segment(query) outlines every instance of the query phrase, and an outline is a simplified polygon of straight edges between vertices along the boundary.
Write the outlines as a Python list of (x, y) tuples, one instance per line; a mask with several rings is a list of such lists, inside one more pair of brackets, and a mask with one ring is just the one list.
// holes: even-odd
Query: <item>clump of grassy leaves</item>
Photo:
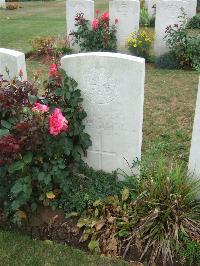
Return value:
[(110, 196), (103, 200), (98, 200), (94, 202), (92, 207), (87, 210), (87, 213), (80, 218), (77, 225), (81, 229), (82, 235), (80, 241), (84, 241), (89, 239), (89, 250), (96, 251), (111, 255), (121, 255), (125, 258), (130, 250), (135, 247), (139, 252), (141, 262), (147, 257), (150, 265), (151, 265), (161, 258), (164, 264), (172, 262), (178, 253), (175, 247), (179, 246), (181, 242), (180, 233), (184, 232), (191, 241), (200, 241), (200, 204), (195, 200), (200, 191), (200, 186), (199, 182), (188, 176), (186, 169), (182, 166), (175, 164), (165, 164), (164, 158), (158, 161), (146, 164), (141, 164), (141, 175), (138, 177), (132, 177), (135, 183), (135, 187), (126, 187), (121, 191), (121, 195)]

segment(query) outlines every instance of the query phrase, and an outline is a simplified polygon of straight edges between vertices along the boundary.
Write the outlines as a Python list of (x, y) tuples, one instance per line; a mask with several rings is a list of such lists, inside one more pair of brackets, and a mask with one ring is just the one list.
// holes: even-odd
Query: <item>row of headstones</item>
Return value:
[[(123, 54), (98, 52), (96, 53), (83, 53), (64, 56), (61, 60), (61, 65), (68, 75), (74, 78), (78, 83), (78, 85), (82, 92), (84, 100), (84, 107), (88, 115), (85, 122), (86, 126), (86, 131), (91, 135), (92, 145), (85, 160), (90, 166), (97, 170), (101, 169), (110, 172), (118, 168), (122, 169), (128, 173), (130, 172), (130, 166), (134, 160), (141, 158), (142, 133), (143, 117), (144, 87), (145, 75), (145, 60), (141, 58)], [(200, 81), (199, 85), (194, 125), (189, 164), (189, 170), (192, 172), (196, 171), (197, 177), (200, 178)], [(4, 72), (5, 65), (10, 71), (10, 78), (17, 76), (21, 68), (24, 74), (24, 80), (26, 80), (26, 67), (24, 54), (16, 51), (0, 48), (0, 73)]]
[[(146, 0), (146, 5), (148, 6), (148, 10), (152, 9), (149, 7), (156, 5), (156, 15), (155, 36), (154, 53), (158, 56), (167, 52), (166, 44), (164, 39), (166, 27), (170, 25), (180, 24), (180, 18), (179, 18), (182, 13), (181, 8), (183, 8), (188, 18), (193, 17), (196, 13), (197, 4), (197, 0)], [(118, 18), (119, 22), (117, 25), (117, 30), (118, 50), (123, 51), (128, 37), (133, 31), (137, 31), (139, 28), (140, 6), (140, 0), (109, 0), (109, 11), (111, 24), (114, 23), (116, 18)], [(92, 22), (94, 18), (94, 0), (67, 0), (67, 32), (68, 34), (75, 29), (74, 21), (76, 14), (81, 12), (84, 13), (85, 18)]]

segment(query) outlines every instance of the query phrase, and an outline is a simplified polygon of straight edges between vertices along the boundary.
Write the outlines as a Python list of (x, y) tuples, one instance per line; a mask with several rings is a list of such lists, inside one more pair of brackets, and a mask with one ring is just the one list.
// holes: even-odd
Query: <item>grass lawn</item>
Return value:
[(114, 265), (118, 266), (129, 265), (126, 263), (121, 261), (113, 260), (107, 258), (103, 258), (98, 256), (94, 256), (86, 254), (84, 252), (74, 249), (70, 247), (59, 244), (55, 244), (50, 241), (40, 241), (32, 240), (28, 237), (16, 234), (3, 231), (0, 231), (0, 265), (11, 266), (65, 266), (110, 266)]

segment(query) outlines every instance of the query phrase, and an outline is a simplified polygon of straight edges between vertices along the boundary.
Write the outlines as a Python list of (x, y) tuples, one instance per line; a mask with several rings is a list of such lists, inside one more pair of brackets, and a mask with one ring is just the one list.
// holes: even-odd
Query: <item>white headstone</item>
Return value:
[(6, 8), (6, 5), (5, 0), (0, 0), (0, 8)]
[(155, 16), (156, 12), (156, 1), (158, 0), (146, 0), (145, 3), (145, 5), (148, 11), (148, 13), (150, 17)]
[(195, 177), (200, 178), (200, 78), (199, 80), (199, 84), (197, 96), (196, 106), (194, 122), (193, 129), (192, 139), (190, 152), (189, 163), (189, 172), (193, 174), (194, 174)]
[(180, 18), (179, 18), (182, 14), (181, 8), (182, 9), (183, 8), (188, 18), (189, 18), (193, 15), (195, 3), (197, 3), (196, 0), (157, 0), (156, 7), (156, 15), (155, 32), (155, 36), (154, 51), (157, 56), (159, 56), (167, 52), (168, 50), (167, 46), (166, 45), (166, 40), (163, 39), (166, 34), (165, 31), (167, 26), (176, 24), (180, 25)]
[(90, 21), (91, 21), (91, 23), (94, 18), (94, 1), (92, 0), (67, 0), (66, 5), (66, 11), (67, 29), (67, 34), (68, 34), (74, 30), (75, 30), (75, 18), (78, 12), (79, 13), (83, 13), (85, 18)]
[(187, 15), (189, 19), (196, 15), (197, 9), (197, 0), (185, 0), (185, 8)]
[[(3, 74), (4, 78), (7, 79), (12, 78), (20, 76), (19, 75), (20, 70), (24, 71), (23, 72), (23, 80), (26, 80), (27, 78), (26, 65), (25, 61), (25, 57), (24, 53), (13, 50), (2, 48), (0, 48), (0, 74)], [(9, 77), (7, 74), (5, 70), (6, 66), (8, 68), (9, 72)]]
[(142, 134), (143, 114), (144, 88), (145, 64), (145, 60), (141, 58), (121, 54), (102, 52), (96, 52), (92, 53), (85, 53), (66, 56), (61, 59), (61, 65), (68, 75), (74, 78), (78, 83), (79, 88), (81, 89), (84, 101), (84, 108), (88, 115), (85, 122), (86, 126), (86, 130), (91, 136), (92, 142), (92, 146), (88, 151), (87, 157), (85, 160), (89, 165), (95, 169), (100, 169), (109, 172), (120, 168), (130, 173), (130, 169), (128, 165), (133, 163), (133, 160), (140, 159), (141, 155)]
[(113, 24), (115, 23), (115, 19), (118, 18), (119, 22), (117, 24), (117, 32), (118, 50), (122, 50), (123, 51), (128, 38), (131, 32), (136, 31), (139, 29), (139, 25), (140, 7), (140, 1), (138, 0), (125, 0), (127, 1), (119, 0), (110, 0), (109, 3), (110, 22)]

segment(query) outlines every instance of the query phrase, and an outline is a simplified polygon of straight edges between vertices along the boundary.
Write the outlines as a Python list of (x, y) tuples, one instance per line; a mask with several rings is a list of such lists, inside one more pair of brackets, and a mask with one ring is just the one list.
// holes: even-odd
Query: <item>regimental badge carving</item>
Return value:
[(127, 4), (126, 1), (123, 1), (123, 3), (122, 1), (118, 7), (118, 13), (122, 16), (127, 16), (129, 9)]
[(88, 74), (84, 77), (85, 81), (85, 86), (84, 91), (85, 97), (89, 102), (100, 105), (110, 104), (112, 102), (116, 99), (116, 81), (112, 79), (111, 74), (107, 73), (104, 68), (97, 69), (93, 68), (93, 70), (92, 68), (89, 74)]

